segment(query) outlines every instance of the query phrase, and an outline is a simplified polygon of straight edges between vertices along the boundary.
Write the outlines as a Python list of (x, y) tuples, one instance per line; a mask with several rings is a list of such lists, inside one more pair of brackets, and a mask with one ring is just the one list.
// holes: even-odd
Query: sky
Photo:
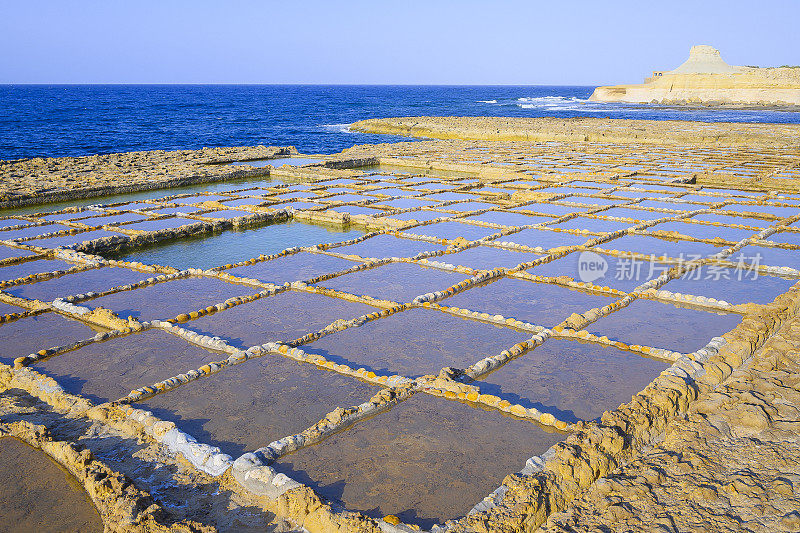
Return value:
[(707, 0), (652, 2), (646, 0), (584, 1), (496, 0), (492, 2), (428, 0), (384, 1), (220, 1), (138, 0), (70, 1), (0, 0), (0, 83), (162, 83), (451, 84), (588, 85), (641, 82), (651, 71), (675, 68), (686, 59), (692, 44), (709, 44), (719, 49), (729, 64), (771, 66), (800, 64), (800, 0), (725, 1)]

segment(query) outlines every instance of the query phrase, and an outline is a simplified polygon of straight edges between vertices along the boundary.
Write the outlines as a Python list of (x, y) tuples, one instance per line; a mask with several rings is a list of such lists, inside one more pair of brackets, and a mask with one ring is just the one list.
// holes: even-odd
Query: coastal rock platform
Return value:
[(177, 186), (192, 183), (214, 182), (259, 174), (262, 171), (247, 172), (239, 168), (227, 166), (230, 162), (273, 158), (297, 153), (293, 147), (282, 148), (257, 146), (251, 147), (208, 148), (193, 150), (132, 152), (76, 157), (22, 159), (9, 161), (0, 161), (0, 207), (33, 204)]
[[(231, 158), (267, 155), (266, 162), (229, 166), (206, 178), (201, 167), (218, 165), (222, 156), (199, 160), (179, 188), (147, 190), (148, 155), (130, 168), (130, 192), (88, 199), (83, 179), (61, 181), (57, 205), (7, 206), (0, 218), (0, 437), (17, 438), (45, 453), (65, 468), (85, 490), (108, 531), (287, 531), (450, 532), (692, 529), (795, 530), (797, 517), (798, 351), (800, 304), (800, 156), (794, 127), (598, 121), (535, 122), (543, 138), (500, 138), (520, 134), (515, 119), (430, 119), (448, 139), (356, 146), (337, 154), (305, 159), (284, 148), (241, 149)], [(59, 177), (67, 174), (74, 159), (49, 161)], [(269, 165), (270, 157), (294, 154), (296, 166)], [(471, 138), (491, 122), (497, 141)], [(407, 126), (420, 119), (403, 118), (368, 123)], [(176, 161), (187, 154), (167, 153), (152, 159)], [(20, 195), (44, 194), (33, 181)], [(592, 127), (601, 140), (579, 138)], [(107, 156), (104, 169), (127, 156)], [(136, 191), (138, 171), (146, 188)]]
[(729, 123), (707, 123), (680, 121), (655, 121), (594, 118), (576, 118), (570, 119), (552, 118), (488, 117), (399, 117), (362, 120), (351, 125), (352, 130), (370, 133), (380, 133), (432, 139), (451, 139), (497, 141), (532, 141), (591, 142), (659, 144), (680, 144), (728, 147), (741, 146), (772, 148), (796, 148), (800, 143), (800, 125)]

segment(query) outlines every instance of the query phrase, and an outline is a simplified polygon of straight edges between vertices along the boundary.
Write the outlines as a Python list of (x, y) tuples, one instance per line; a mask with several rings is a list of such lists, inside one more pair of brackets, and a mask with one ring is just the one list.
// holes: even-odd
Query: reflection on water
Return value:
[(113, 258), (152, 264), (167, 265), (182, 269), (193, 267), (205, 269), (252, 258), (262, 254), (272, 254), (294, 246), (311, 246), (316, 244), (343, 241), (363, 235), (364, 231), (346, 226), (309, 224), (293, 221), (270, 224), (256, 228), (238, 230), (234, 229), (215, 234), (186, 238), (175, 241), (143, 247), (112, 256)]
[(501, 237), (497, 240), (510, 242), (534, 248), (539, 247), (546, 249), (564, 246), (582, 245), (592, 238), (591, 236), (579, 235), (575, 235), (564, 232), (551, 231), (529, 228), (522, 231)]
[(463, 280), (468, 276), (461, 274), (421, 267), (415, 264), (405, 263), (391, 263), (379, 267), (346, 274), (332, 279), (319, 282), (322, 286), (358, 295), (366, 295), (376, 298), (399, 302), (409, 302), (421, 294), (443, 290)]
[(120, 229), (130, 230), (151, 231), (156, 231), (164, 229), (170, 229), (177, 228), (184, 225), (194, 224), (198, 222), (197, 220), (189, 219), (178, 217), (171, 217), (171, 218), (152, 220), (148, 220), (140, 222), (136, 222), (120, 226)]
[(680, 278), (669, 281), (661, 288), (670, 292), (711, 297), (737, 304), (752, 302), (759, 304), (767, 304), (780, 294), (785, 292), (798, 280), (791, 278), (784, 278), (760, 274), (749, 269), (745, 265), (741, 268), (728, 268), (706, 265), (689, 272)]
[(510, 226), (521, 226), (534, 224), (538, 224), (544, 222), (552, 221), (552, 218), (541, 216), (526, 215), (521, 213), (517, 213), (505, 211), (489, 211), (484, 213), (463, 218), (462, 220), (479, 221)]
[(102, 307), (110, 309), (123, 318), (133, 317), (141, 321), (157, 319), (164, 320), (175, 317), (179, 314), (185, 313), (222, 302), (232, 297), (253, 294), (258, 290), (246, 285), (230, 283), (218, 279), (208, 278), (182, 278), (163, 283), (158, 283), (133, 290), (123, 291), (87, 301), (81, 304), (91, 308)]
[(703, 347), (714, 337), (719, 336), (731, 330), (741, 322), (743, 316), (736, 314), (721, 314), (681, 307), (655, 301), (638, 299), (628, 306), (600, 319), (586, 328), (591, 333), (627, 343), (660, 348), (666, 348), (683, 353), (690, 353)]
[(597, 245), (601, 249), (616, 250), (647, 255), (664, 256), (689, 260), (696, 257), (705, 256), (717, 253), (724, 249), (707, 243), (682, 240), (670, 240), (644, 235), (629, 234)]
[(13, 264), (8, 266), (0, 267), (0, 280), (11, 280), (39, 273), (49, 272), (57, 270), (66, 270), (75, 266), (74, 264), (59, 260), (39, 259), (36, 260)]
[(476, 269), (483, 269), (490, 270), (499, 267), (508, 268), (512, 268), (522, 263), (529, 262), (542, 257), (540, 254), (512, 251), (484, 246), (478, 246), (453, 254), (446, 254), (434, 259), (442, 262), (469, 267)]
[(91, 291), (100, 292), (122, 285), (135, 283), (150, 277), (150, 273), (114, 267), (102, 267), (73, 273), (34, 283), (24, 284), (6, 288), (6, 292), (14, 296), (34, 300), (51, 301), (58, 297), (80, 294)]
[(597, 419), (605, 410), (613, 410), (639, 392), (669, 365), (664, 362), (646, 358), (638, 354), (599, 344), (562, 339), (549, 339), (548, 341), (486, 376), (476, 383), (484, 394), (493, 394), (511, 402), (554, 414), (560, 419), (571, 421)]
[(500, 231), (494, 228), (478, 226), (452, 221), (445, 221), (432, 224), (407, 230), (408, 233), (420, 235), (425, 235), (445, 239), (454, 239), (462, 237), (468, 240), (478, 240)]
[(69, 226), (55, 223), (10, 230), (0, 231), (0, 239), (5, 240), (11, 240), (34, 237), (48, 233), (63, 231), (73, 229)]
[(680, 234), (700, 239), (713, 239), (718, 237), (730, 241), (736, 242), (754, 235), (755, 231), (737, 228), (723, 227), (701, 224), (694, 224), (687, 222), (664, 222), (648, 228), (649, 231), (659, 231), (676, 232)]
[(67, 392), (82, 395), (97, 403), (114, 401), (126, 395), (133, 389), (160, 381), (210, 362), (223, 359), (226, 355), (206, 350), (160, 330), (150, 330), (137, 334), (111, 339), (104, 342), (94, 343), (36, 364), (35, 368), (56, 379)]
[[(0, 363), (11, 365), (15, 358), (26, 356), (39, 350), (67, 344), (92, 337), (95, 333), (91, 328), (81, 322), (63, 317), (52, 312), (47, 312), (40, 315), (26, 318), (0, 325), (0, 338), (2, 338), (2, 350), (0, 350)], [(46, 338), (42, 337), (42, 332), (47, 332)]]
[(348, 407), (367, 401), (378, 389), (352, 378), (276, 355), (266, 355), (229, 368), (222, 372), (198, 380), (189, 385), (154, 397), (137, 406), (151, 411), (159, 418), (175, 422), (179, 428), (203, 442), (219, 446), (223, 452), (236, 457), (247, 451), (253, 451), (283, 437), (301, 432), (317, 422), (336, 406)]
[(3, 481), (0, 485), (0, 504), (3, 510), (3, 529), (7, 531), (24, 532), (53, 531), (79, 531), (89, 533), (104, 531), (102, 519), (81, 485), (74, 477), (46, 454), (13, 437), (0, 438), (0, 475)]
[(584, 230), (596, 233), (600, 233), (613, 232), (631, 227), (633, 224), (626, 222), (613, 221), (583, 217), (580, 216), (561, 223), (551, 225), (550, 227), (562, 229), (569, 229)]
[(121, 233), (101, 229), (83, 232), (70, 235), (65, 235), (47, 238), (33, 239), (29, 241), (25, 241), (25, 244), (49, 248), (53, 248), (65, 246), (70, 246), (87, 241), (113, 236), (121, 236)]
[(602, 307), (613, 302), (615, 298), (587, 293), (557, 285), (510, 278), (502, 278), (496, 281), (489, 281), (471, 289), (442, 300), (440, 304), (452, 307), (465, 308), (470, 310), (511, 317), (538, 325), (552, 327), (562, 322), (573, 313), (581, 313), (595, 307)]
[(193, 331), (210, 336), (218, 336), (236, 348), (243, 349), (270, 342), (289, 341), (320, 330), (339, 319), (349, 320), (376, 311), (376, 308), (363, 304), (316, 294), (301, 292), (287, 291), (230, 308), (224, 311), (205, 316), (186, 322), (183, 326)]
[(137, 201), (160, 198), (171, 195), (201, 192), (219, 192), (259, 185), (272, 186), (284, 183), (279, 179), (271, 179), (267, 176), (261, 176), (210, 183), (199, 183), (194, 185), (166, 188), (122, 194), (99, 196), (83, 199), (78, 199), (6, 209), (0, 209), (0, 215), (5, 216), (57, 211), (73, 206), (83, 207), (88, 205), (119, 203), (125, 201)]
[(547, 431), (536, 425), (506, 416), (496, 411), (487, 411), (454, 401), (418, 394), (389, 411), (352, 427), (317, 444), (288, 455), (274, 464), (275, 468), (312, 487), (326, 499), (344, 504), (347, 509), (358, 510), (377, 518), (393, 513), (404, 522), (419, 525), (424, 528), (467, 513), (473, 505), (499, 486), (507, 473), (519, 471), (531, 456), (540, 454), (563, 438), (562, 434)]
[(443, 250), (445, 247), (439, 244), (416, 240), (396, 237), (389, 235), (378, 235), (355, 244), (337, 248), (330, 250), (337, 253), (358, 255), (366, 258), (371, 257), (375, 258), (394, 257), (412, 257), (423, 252)]
[(465, 368), (483, 357), (497, 354), (511, 346), (528, 338), (529, 334), (515, 330), (458, 317), (445, 313), (423, 309), (411, 309), (401, 313), (369, 322), (359, 327), (352, 327), (332, 335), (325, 336), (302, 347), (306, 352), (320, 355), (339, 364), (347, 364), (355, 369), (361, 367), (379, 374), (400, 374), (410, 378), (428, 374), (436, 375), (444, 367)]
[(226, 270), (232, 275), (249, 278), (254, 278), (262, 281), (281, 285), (286, 282), (305, 281), (326, 274), (341, 271), (352, 267), (361, 263), (320, 253), (299, 252), (299, 253)]

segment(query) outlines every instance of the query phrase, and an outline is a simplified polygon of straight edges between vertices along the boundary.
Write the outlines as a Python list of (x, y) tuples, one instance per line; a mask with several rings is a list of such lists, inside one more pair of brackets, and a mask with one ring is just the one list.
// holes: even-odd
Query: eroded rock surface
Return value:
[[(108, 194), (223, 180), (250, 175), (253, 171), (221, 164), (239, 161), (269, 158), (297, 152), (292, 148), (257, 146), (253, 147), (206, 148), (198, 150), (156, 151), (132, 152), (76, 157), (22, 159), (10, 161), (0, 161), (0, 206), (79, 198)], [(263, 169), (254, 173), (264, 173)]]
[(554, 532), (594, 530), (607, 531), (800, 531), (800, 441), (800, 357), (800, 320), (794, 319), (757, 353), (748, 367), (734, 373), (717, 389), (704, 394), (693, 403), (686, 418), (676, 420), (668, 426), (660, 443), (644, 450), (635, 460), (598, 481), (583, 495), (562, 512), (552, 515), (540, 530)]

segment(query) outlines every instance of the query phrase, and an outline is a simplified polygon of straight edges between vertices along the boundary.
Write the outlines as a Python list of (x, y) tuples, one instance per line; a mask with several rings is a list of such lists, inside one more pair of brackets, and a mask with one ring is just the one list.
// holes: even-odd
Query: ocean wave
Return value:
[(542, 97), (525, 97), (517, 98), (515, 102), (516, 106), (523, 109), (536, 109), (548, 112), (577, 111), (589, 113), (596, 113), (614, 111), (606, 104), (601, 104), (577, 97), (551, 96), (546, 96)]
[(478, 103), (494, 104), (500, 106), (514, 106), (523, 109), (537, 109), (543, 111), (583, 111), (592, 112), (607, 111), (609, 106), (600, 106), (596, 103), (583, 98), (562, 96), (543, 96), (539, 97), (526, 97), (512, 98), (501, 100), (479, 100)]
[(322, 124), (320, 127), (327, 131), (335, 132), (340, 133), (357, 133), (350, 129), (350, 123), (345, 123), (343, 124)]
[(521, 97), (516, 100), (527, 105), (534, 105), (547, 107), (568, 104), (584, 104), (589, 102), (588, 100), (575, 97), (553, 96), (545, 96), (543, 97)]

